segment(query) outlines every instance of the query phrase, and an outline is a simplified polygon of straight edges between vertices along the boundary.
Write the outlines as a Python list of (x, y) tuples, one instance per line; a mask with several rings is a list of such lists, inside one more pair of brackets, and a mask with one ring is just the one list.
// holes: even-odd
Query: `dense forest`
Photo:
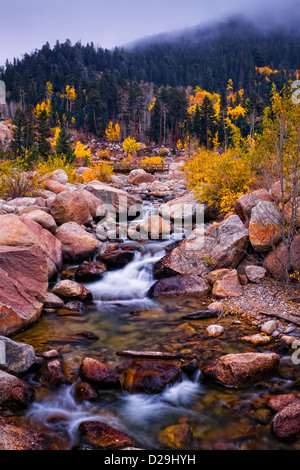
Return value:
[(120, 126), (120, 141), (131, 135), (144, 142), (173, 143), (194, 134), (205, 147), (212, 146), (215, 138), (226, 147), (233, 126), (238, 126), (243, 135), (253, 135), (259, 128), (262, 111), (269, 101), (272, 83), (280, 90), (288, 80), (296, 80), (300, 67), (300, 34), (292, 31), (276, 30), (263, 31), (242, 21), (233, 20), (213, 27), (193, 29), (174, 36), (165, 35), (159, 40), (142, 41), (126, 48), (109, 50), (91, 44), (83, 45), (79, 42), (73, 45), (68, 39), (62, 44), (57, 42), (52, 49), (47, 42), (41, 49), (6, 64), (0, 71), (0, 77), (6, 84), (9, 102), (18, 103), (22, 112), (41, 103), (51, 102), (50, 124), (53, 128), (65, 121), (66, 126), (103, 137), (110, 122)]

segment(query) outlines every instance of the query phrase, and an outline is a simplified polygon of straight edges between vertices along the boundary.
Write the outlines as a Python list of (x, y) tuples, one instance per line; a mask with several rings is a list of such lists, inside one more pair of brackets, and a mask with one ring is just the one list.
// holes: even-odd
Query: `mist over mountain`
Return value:
[[(79, 42), (73, 44), (68, 40), (63, 43), (57, 42), (52, 48), (47, 42), (42, 48), (6, 64), (0, 78), (5, 81), (8, 94), (7, 98), (8, 102), (20, 102), (20, 92), (26, 107), (30, 104), (34, 106), (45, 98), (47, 81), (53, 85), (52, 105), (58, 115), (63, 116), (64, 109), (61, 98), (67, 85), (73, 86), (78, 94), (74, 109), (76, 113), (76, 125), (101, 132), (110, 120), (116, 121), (123, 113), (133, 114), (142, 109), (146, 102), (155, 97), (161, 87), (169, 87), (186, 89), (199, 87), (212, 93), (223, 93), (230, 78), (233, 82), (233, 90), (244, 89), (244, 100), (255, 93), (257, 101), (261, 100), (267, 102), (273, 81), (279, 90), (287, 80), (295, 78), (300, 67), (300, 35), (299, 28), (295, 28), (294, 23), (267, 21), (261, 16), (261, 23), (238, 17), (229, 20), (146, 38), (123, 47), (110, 50), (97, 47), (92, 43), (84, 45)], [(267, 67), (277, 72), (272, 75), (272, 80), (261, 75), (257, 68)]]

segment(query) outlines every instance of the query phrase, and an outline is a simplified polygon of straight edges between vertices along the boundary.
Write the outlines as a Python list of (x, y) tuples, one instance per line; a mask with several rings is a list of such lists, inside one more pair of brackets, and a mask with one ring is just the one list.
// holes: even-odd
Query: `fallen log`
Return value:
[(300, 317), (298, 317), (291, 315), (286, 314), (279, 312), (272, 312), (260, 310), (259, 314), (260, 313), (264, 315), (275, 317), (282, 319), (300, 326)]
[(221, 312), (218, 310), (206, 309), (208, 310), (202, 310), (188, 314), (184, 315), (181, 319), (200, 320), (204, 319), (209, 318), (217, 317), (221, 315)]
[(116, 351), (116, 355), (121, 356), (140, 358), (145, 358), (166, 359), (191, 359), (196, 357), (196, 355), (189, 354), (185, 353), (174, 353), (155, 351), (146, 351), (126, 350)]

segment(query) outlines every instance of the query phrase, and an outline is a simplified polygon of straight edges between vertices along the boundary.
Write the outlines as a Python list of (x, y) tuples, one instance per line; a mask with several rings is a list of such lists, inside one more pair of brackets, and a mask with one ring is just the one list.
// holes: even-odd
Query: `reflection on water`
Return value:
[[(49, 387), (35, 384), (37, 395), (35, 403), (28, 409), (24, 418), (42, 429), (52, 432), (61, 437), (64, 448), (71, 448), (79, 443), (78, 427), (81, 422), (88, 420), (99, 420), (127, 433), (135, 440), (136, 445), (148, 449), (162, 449), (166, 447), (159, 437), (161, 431), (173, 424), (186, 423), (193, 429), (193, 439), (185, 447), (195, 449), (212, 449), (219, 443), (229, 443), (238, 449), (274, 449), (297, 448), (297, 444), (280, 442), (272, 435), (271, 424), (272, 417), (263, 400), (270, 393), (288, 393), (296, 390), (299, 382), (299, 370), (291, 363), (290, 356), (282, 358), (279, 377), (243, 390), (224, 387), (218, 384), (204, 383), (200, 371), (191, 376), (183, 376), (181, 380), (157, 395), (131, 394), (124, 391), (101, 391), (98, 401), (78, 403), (74, 397), (74, 384)], [(219, 338), (208, 338), (205, 333), (206, 326), (215, 322), (215, 319), (196, 321), (182, 320), (182, 316), (197, 310), (206, 305), (209, 299), (180, 297), (152, 301), (145, 295), (154, 281), (152, 274), (152, 266), (164, 253), (164, 244), (146, 244), (143, 251), (136, 252), (134, 260), (122, 269), (109, 272), (99, 281), (86, 285), (93, 293), (94, 299), (80, 315), (61, 315), (57, 312), (42, 315), (41, 319), (28, 330), (18, 334), (13, 339), (32, 344), (38, 354), (53, 348), (57, 349), (62, 357), (67, 374), (76, 378), (81, 360), (87, 356), (95, 357), (115, 367), (122, 365), (124, 359), (115, 355), (120, 349), (160, 350), (172, 352), (198, 351), (199, 359), (206, 361), (230, 352), (268, 351), (274, 348), (274, 343), (259, 348), (239, 339), (246, 334), (257, 332), (251, 324), (242, 318), (242, 325), (234, 325), (230, 316), (226, 316), (217, 321), (226, 329)], [(80, 340), (75, 334), (89, 330), (100, 336), (97, 341)]]

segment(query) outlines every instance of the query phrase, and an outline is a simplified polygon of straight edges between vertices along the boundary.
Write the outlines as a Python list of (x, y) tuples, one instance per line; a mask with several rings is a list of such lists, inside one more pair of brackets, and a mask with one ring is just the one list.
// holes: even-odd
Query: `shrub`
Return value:
[(19, 158), (12, 160), (7, 160), (1, 161), (0, 168), (0, 194), (1, 198), (14, 198), (19, 197), (32, 196), (36, 190), (40, 187), (40, 177), (36, 172), (32, 171), (26, 171), (26, 167), (24, 161)]
[(164, 158), (156, 156), (158, 157), (147, 157), (143, 159), (142, 159), (141, 163), (144, 164), (161, 164), (163, 161), (163, 159)]
[(196, 197), (203, 202), (210, 204), (214, 204), (222, 210), (228, 212), (232, 209), (235, 202), (241, 195), (248, 192), (254, 183), (255, 173), (248, 154), (237, 151), (239, 150), (230, 149), (222, 154), (218, 154), (213, 151), (208, 150), (198, 149), (186, 163), (184, 169), (188, 182), (188, 187), (195, 192)]
[(47, 160), (40, 160), (36, 167), (36, 172), (42, 177), (54, 171), (59, 169), (63, 169), (67, 174), (69, 178), (69, 183), (74, 183), (76, 180), (76, 172), (73, 164), (67, 161), (67, 157), (62, 155), (49, 156)]
[(104, 161), (99, 161), (99, 162), (92, 164), (82, 175), (83, 181), (86, 183), (90, 181), (97, 180), (104, 182), (110, 181), (109, 180), (113, 173), (113, 170), (112, 165)]

